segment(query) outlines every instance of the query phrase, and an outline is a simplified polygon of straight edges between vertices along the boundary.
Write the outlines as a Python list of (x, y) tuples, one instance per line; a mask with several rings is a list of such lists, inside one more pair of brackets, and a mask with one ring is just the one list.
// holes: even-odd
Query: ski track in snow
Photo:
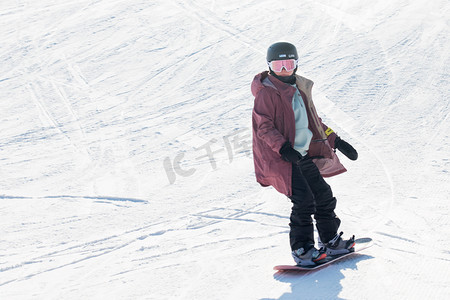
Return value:
[[(321, 1), (289, 2), (281, 7), (273, 1), (143, 1), (5, 1), (0, 4), (0, 114), (0, 294), (2, 299), (78, 299), (82, 298), (185, 299), (444, 299), (450, 294), (449, 209), (449, 123), (450, 5), (445, 1)], [(254, 101), (249, 88), (254, 75), (266, 69), (264, 59), (267, 46), (282, 39), (296, 43), (301, 58), (299, 73), (314, 80), (313, 98), (324, 121), (360, 152), (355, 163), (339, 155), (349, 172), (328, 180), (336, 196), (344, 234), (373, 237), (375, 245), (352, 259), (346, 259), (317, 272), (299, 273), (273, 272), (273, 265), (292, 263), (288, 241), (290, 204), (286, 197), (255, 183), (251, 153), (251, 112)]]

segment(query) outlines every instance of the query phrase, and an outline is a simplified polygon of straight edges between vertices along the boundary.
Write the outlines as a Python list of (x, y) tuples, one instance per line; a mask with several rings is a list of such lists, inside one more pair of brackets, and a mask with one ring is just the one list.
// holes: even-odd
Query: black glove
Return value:
[(356, 150), (347, 142), (343, 140), (339, 137), (336, 137), (335, 142), (335, 148), (337, 149), (341, 152), (351, 160), (355, 160), (358, 158), (358, 154)]
[(290, 142), (288, 141), (284, 143), (279, 152), (280, 153), (283, 160), (289, 162), (296, 164), (297, 164), (302, 160), (302, 156), (299, 152), (292, 148), (292, 146)]

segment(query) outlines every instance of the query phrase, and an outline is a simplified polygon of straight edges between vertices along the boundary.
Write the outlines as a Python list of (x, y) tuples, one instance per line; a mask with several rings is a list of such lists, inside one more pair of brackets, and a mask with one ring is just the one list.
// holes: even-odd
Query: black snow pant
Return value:
[(289, 197), (293, 204), (290, 219), (290, 241), (291, 249), (294, 250), (301, 248), (307, 248), (314, 244), (314, 232), (312, 216), (313, 214), (316, 221), (316, 225), (321, 241), (325, 243), (332, 239), (336, 234), (341, 221), (336, 215), (334, 211), (336, 204), (336, 199), (333, 195), (330, 187), (325, 181), (314, 162), (309, 157), (305, 157), (298, 165), (293, 164), (292, 173), (292, 196)]

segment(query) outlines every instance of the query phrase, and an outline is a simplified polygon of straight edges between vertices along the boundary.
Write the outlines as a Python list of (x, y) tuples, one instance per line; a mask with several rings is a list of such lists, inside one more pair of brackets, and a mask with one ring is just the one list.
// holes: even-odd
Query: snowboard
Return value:
[(342, 259), (346, 257), (352, 256), (352, 255), (370, 247), (374, 244), (371, 238), (359, 238), (355, 240), (354, 251), (349, 253), (339, 255), (331, 256), (327, 256), (324, 261), (319, 264), (310, 266), (286, 265), (277, 265), (272, 269), (279, 271), (307, 271), (316, 270), (324, 267)]

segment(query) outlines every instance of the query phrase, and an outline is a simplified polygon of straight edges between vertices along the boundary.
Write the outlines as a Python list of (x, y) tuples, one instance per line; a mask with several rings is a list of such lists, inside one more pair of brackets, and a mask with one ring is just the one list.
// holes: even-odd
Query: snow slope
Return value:
[[(446, 299), (450, 293), (449, 161), (450, 5), (446, 0), (352, 1), (161, 1), (86, 0), (72, 1), (4, 1), (0, 5), (0, 299), (13, 299)], [(269, 44), (283, 39), (297, 44), (301, 58), (299, 73), (315, 81), (314, 99), (324, 121), (358, 150), (360, 157), (355, 163), (340, 155), (349, 172), (328, 180), (338, 199), (338, 213), (343, 221), (342, 230), (348, 235), (371, 236), (377, 244), (362, 255), (305, 275), (272, 272), (273, 265), (291, 263), (288, 241), (290, 202), (271, 188), (261, 188), (254, 180), (251, 152), (251, 113), (253, 101), (249, 85), (255, 74), (265, 69), (265, 52)]]

